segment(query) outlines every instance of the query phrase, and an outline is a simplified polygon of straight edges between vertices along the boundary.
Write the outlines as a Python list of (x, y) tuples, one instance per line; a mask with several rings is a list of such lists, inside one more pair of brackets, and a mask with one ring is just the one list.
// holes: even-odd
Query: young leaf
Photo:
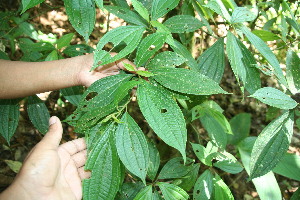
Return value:
[(28, 97), (28, 100), (27, 109), (29, 117), (34, 126), (43, 134), (44, 134), (48, 131), (50, 115), (46, 106), (44, 103), (38, 96), (35, 95), (33, 96)]
[(200, 163), (196, 163), (191, 166), (190, 171), (185, 175), (186, 176), (180, 179), (180, 184), (178, 186), (185, 190), (186, 191), (187, 191), (191, 190), (194, 186), (198, 176), (198, 174), (200, 167)]
[(72, 104), (76, 106), (78, 106), (82, 95), (83, 93), (83, 87), (81, 86), (72, 86), (74, 87), (65, 88), (60, 90), (61, 93), (64, 97), (66, 99)]
[(167, 179), (180, 178), (184, 176), (190, 171), (192, 166), (190, 165), (188, 166), (183, 164), (183, 160), (181, 157), (177, 157), (168, 161), (161, 170), (159, 174), (158, 179)]
[(208, 200), (212, 199), (213, 190), (214, 190), (213, 177), (212, 173), (209, 170), (205, 170), (197, 180), (193, 191), (193, 198), (195, 199), (204, 200)]
[(138, 103), (142, 113), (150, 126), (159, 137), (167, 144), (177, 149), (182, 155), (185, 162), (186, 156), (185, 150), (187, 138), (187, 132), (184, 117), (179, 107), (172, 97), (167, 94), (163, 88), (150, 84), (145, 82), (144, 84), (140, 84), (137, 91)]
[(193, 32), (198, 29), (205, 25), (204, 24), (196, 18), (190, 15), (176, 15), (166, 20), (163, 24), (173, 33), (178, 33)]
[(136, 71), (135, 67), (133, 65), (126, 63), (123, 62), (123, 64), (126, 70), (131, 71)]
[(49, 61), (58, 60), (58, 55), (57, 50), (54, 50), (49, 54), (48, 55), (45, 59), (45, 61)]
[(286, 153), (283, 157), (282, 159), (273, 170), (273, 172), (289, 178), (292, 179), (299, 181), (300, 181), (300, 169), (299, 171), (300, 163), (300, 156), (295, 154)]
[(147, 26), (147, 22), (144, 19), (134, 12), (127, 8), (125, 8), (117, 6), (105, 6), (105, 9), (109, 12), (117, 16), (118, 17), (123, 19), (130, 24), (134, 25)]
[(142, 3), (137, 0), (131, 0), (132, 4), (134, 8), (140, 15), (141, 16), (148, 22), (149, 22), (149, 13), (147, 9), (146, 9)]
[(249, 135), (251, 122), (251, 115), (248, 113), (240, 113), (232, 118), (229, 122), (233, 133), (233, 135), (229, 134), (227, 135), (228, 137), (228, 143), (231, 144), (237, 145), (237, 144)]
[(248, 21), (253, 21), (256, 17), (256, 15), (247, 8), (245, 7), (236, 7), (233, 12), (230, 20), (230, 23), (234, 24), (235, 23), (242, 23)]
[(165, 1), (159, 0), (153, 0), (152, 3), (151, 15), (151, 19), (154, 21), (161, 17), (162, 17), (177, 6), (179, 2), (179, 0), (163, 0)]
[(290, 49), (289, 49), (287, 53), (286, 64), (286, 75), (289, 88), (290, 91), (294, 94), (300, 92), (300, 70), (299, 66), (300, 60), (298, 56), (295, 52)]
[(88, 41), (89, 37), (92, 32), (94, 28), (95, 22), (95, 16), (96, 14), (95, 9), (95, 5), (94, 0), (83, 0), (85, 1), (77, 0), (64, 0), (65, 9), (69, 19), (72, 25), (79, 34), (83, 36), (86, 42)]
[(150, 141), (152, 142), (148, 142), (149, 154), (149, 163), (148, 167), (147, 174), (151, 180), (154, 180), (156, 176), (160, 163), (160, 157), (159, 152), (156, 147), (154, 143), (154, 142)]
[(111, 124), (104, 132), (104, 133), (98, 140), (95, 144), (96, 144), (89, 154), (88, 160), (85, 165), (85, 170), (91, 170), (92, 174), (90, 179), (85, 179), (83, 183), (83, 195), (84, 199), (89, 200), (109, 199), (113, 199), (118, 191), (121, 178), (121, 174), (120, 163), (115, 145), (114, 136), (116, 130), (115, 125)]
[(11, 138), (15, 132), (18, 125), (20, 112), (19, 109), (19, 103), (18, 105), (19, 100), (15, 99), (0, 99), (0, 114), (1, 112), (0, 119), (0, 133), (5, 139), (8, 143), (9, 144)]
[(137, 74), (141, 76), (147, 77), (151, 77), (155, 75), (154, 74), (148, 71), (139, 70), (135, 72), (137, 73)]
[(225, 64), (224, 42), (224, 38), (220, 38), (209, 48), (202, 54), (200, 56), (197, 61), (198, 63), (198, 67), (201, 74), (205, 75), (213, 80), (219, 84), (221, 80), (224, 72)]
[(158, 182), (157, 184), (161, 190), (165, 200), (175, 200), (173, 199), (187, 200), (189, 197), (189, 195), (181, 188), (175, 185), (168, 183), (162, 182)]
[(149, 35), (141, 41), (141, 42), (137, 50), (135, 62), (136, 65), (139, 66), (143, 65), (149, 58), (155, 54), (155, 52), (159, 50), (165, 42), (166, 40), (167, 35), (163, 33), (155, 33)]
[(252, 95), (249, 97), (253, 97), (261, 101), (262, 102), (271, 106), (283, 109), (291, 109), (295, 108), (298, 104), (297, 102), (290, 97), (279, 90), (271, 87), (265, 87), (258, 90)]
[(124, 113), (123, 117), (121, 119), (122, 123), (119, 124), (116, 134), (116, 143), (118, 154), (122, 162), (129, 171), (140, 178), (145, 184), (145, 179), (149, 163), (149, 151), (146, 139), (143, 132), (133, 119), (128, 113)]
[(128, 183), (124, 183), (120, 189), (118, 194), (115, 199), (118, 200), (133, 200), (135, 196), (139, 193), (139, 191), (145, 187), (143, 183), (141, 182), (136, 182), (134, 183), (130, 182), (126, 182)]
[(239, 39), (235, 37), (232, 33), (228, 32), (227, 38), (228, 38), (227, 42), (227, 46), (226, 48), (231, 67), (238, 81), (239, 81), (240, 78), (243, 82), (244, 86), (247, 90), (248, 92), (252, 94), (261, 87), (261, 83), (259, 74), (258, 70), (253, 66), (257, 65), (253, 55), (252, 54)]
[(251, 155), (250, 168), (250, 179), (255, 179), (253, 178), (259, 177), (267, 173), (273, 169), (278, 163), (286, 152), (289, 146), (291, 139), (293, 131), (293, 125), (294, 111), (287, 111), (281, 115), (281, 116), (274, 120), (267, 126), (263, 130), (255, 142)]
[(150, 186), (147, 186), (142, 189), (141, 190), (135, 197), (134, 200), (152, 200), (152, 185), (148, 185)]
[(216, 174), (214, 180), (213, 178), (214, 190), (213, 196), (215, 197), (212, 199), (225, 200), (234, 200), (234, 198), (229, 188), (220, 177), (220, 176)]
[(199, 95), (206, 95), (224, 93), (222, 94), (227, 94), (227, 92), (222, 89), (216, 82), (209, 78), (201, 74), (195, 73), (196, 72), (191, 70), (180, 68), (160, 68), (156, 69), (150, 70), (155, 74), (154, 79), (164, 86), (172, 90), (177, 91), (183, 93)]
[(71, 41), (74, 36), (74, 33), (70, 33), (68, 34), (67, 34), (58, 39), (56, 43), (57, 45), (57, 49), (60, 49), (64, 47), (69, 46), (69, 45)]
[(165, 51), (158, 54), (152, 59), (151, 60), (146, 66), (147, 69), (151, 69), (165, 67), (170, 67), (175, 68), (173, 67), (178, 66), (184, 63), (186, 60), (184, 57), (174, 52), (169, 51)]
[(22, 14), (27, 10), (30, 8), (31, 8), (45, 1), (46, 0), (22, 0), (22, 10), (21, 14)]
[[(139, 43), (142, 37), (143, 31), (144, 33), (145, 28), (141, 26), (121, 26), (110, 31), (103, 36), (97, 45), (97, 47), (94, 54), (94, 65), (91, 70), (96, 69), (99, 65), (99, 64), (103, 65), (111, 63), (116, 61), (126, 56), (132, 52), (136, 47)], [(118, 54), (113, 57), (106, 51), (101, 49), (109, 42), (111, 42), (115, 46), (119, 45), (123, 41), (127, 46), (121, 50)]]
[(220, 15), (225, 19), (228, 21), (230, 21), (231, 18), (228, 11), (224, 5), (222, 1), (223, 0), (210, 0), (206, 6), (205, 7), (209, 8), (215, 12)]

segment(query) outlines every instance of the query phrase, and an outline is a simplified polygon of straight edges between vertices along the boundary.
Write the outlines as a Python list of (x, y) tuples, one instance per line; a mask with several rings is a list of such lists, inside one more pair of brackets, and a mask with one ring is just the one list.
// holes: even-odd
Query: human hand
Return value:
[(54, 200), (78, 200), (82, 199), (82, 179), (90, 178), (90, 172), (86, 172), (83, 167), (86, 161), (86, 157), (87, 155), (85, 142), (83, 138), (68, 142), (59, 146), (60, 141), (62, 137), (62, 126), (60, 120), (56, 117), (51, 117), (49, 123), (50, 125), (48, 133), (44, 137), (31, 151), (25, 160), (23, 165), (20, 171), (12, 185), (0, 195), (0, 200), (11, 200), (9, 199), (18, 200), (20, 199), (25, 200), (45, 199)]

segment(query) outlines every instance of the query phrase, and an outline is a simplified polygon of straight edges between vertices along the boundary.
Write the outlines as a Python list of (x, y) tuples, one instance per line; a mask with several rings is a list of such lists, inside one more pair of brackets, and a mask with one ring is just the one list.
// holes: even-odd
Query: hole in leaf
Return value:
[(102, 50), (106, 50), (105, 51), (109, 49), (113, 49), (114, 48), (114, 44), (111, 42), (107, 42), (109, 43), (106, 43), (102, 49)]
[(199, 194), (200, 194), (200, 190), (197, 190), (196, 193)]
[(160, 113), (161, 112), (162, 113), (166, 113), (167, 111), (167, 109), (161, 109)]
[(148, 51), (153, 51), (151, 50), (155, 49), (155, 45), (151, 45), (148, 49)]
[(72, 115), (72, 119), (75, 119), (76, 118), (75, 114), (73, 117)]
[(195, 151), (198, 153), (201, 151), (197, 150)]

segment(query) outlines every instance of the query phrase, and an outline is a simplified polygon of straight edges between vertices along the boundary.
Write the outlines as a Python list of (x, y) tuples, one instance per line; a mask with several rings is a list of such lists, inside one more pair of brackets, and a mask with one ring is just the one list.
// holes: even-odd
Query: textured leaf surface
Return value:
[(154, 180), (156, 176), (160, 163), (160, 157), (159, 152), (154, 143), (154, 142), (150, 141), (152, 142), (148, 142), (149, 154), (149, 164), (147, 172), (147, 174), (151, 180)]
[(100, 200), (113, 199), (118, 191), (121, 178), (120, 177), (120, 163), (115, 145), (114, 138), (115, 126), (111, 124), (105, 131), (103, 135), (99, 138), (94, 147), (89, 154), (88, 160), (85, 165), (85, 169), (88, 169), (92, 171), (91, 178), (89, 179), (85, 179), (83, 185), (83, 193), (84, 199), (89, 200)]
[(72, 45), (67, 47), (67, 48), (63, 50), (64, 51), (62, 52), (68, 56), (73, 57), (81, 55), (85, 55), (85, 53), (91, 53), (95, 50), (93, 48), (85, 44), (75, 44), (77, 45)]
[(251, 97), (253, 97), (261, 101), (262, 102), (271, 106), (283, 109), (292, 109), (296, 107), (298, 103), (290, 97), (284, 93), (277, 89), (270, 87), (265, 87), (256, 91)]
[(292, 179), (299, 181), (300, 181), (300, 156), (295, 154), (286, 153), (283, 157), (282, 159), (273, 170), (273, 172), (289, 178)]
[(220, 83), (222, 77), (224, 72), (225, 64), (224, 44), (224, 40), (222, 37), (209, 48), (203, 53), (201, 55), (198, 59), (198, 64), (199, 70), (201, 74), (205, 75), (213, 80), (218, 83)]
[(151, 16), (152, 20), (156, 20), (161, 17), (162, 17), (177, 6), (179, 2), (179, 0), (167, 0), (163, 1), (159, 0), (153, 0), (152, 5)]
[(95, 9), (95, 5), (94, 0), (64, 0), (64, 3), (69, 20), (77, 32), (84, 37), (85, 41), (88, 41), (90, 35), (94, 28), (95, 20), (95, 13), (96, 15)]
[(210, 142), (209, 141), (206, 147), (205, 147), (199, 144), (191, 143), (193, 150), (196, 155), (201, 162), (206, 165), (211, 166), (212, 166), (212, 160), (214, 157), (214, 155), (218, 150), (219, 149)]
[[(92, 69), (94, 69), (99, 66), (99, 64), (103, 65), (111, 63), (116, 61), (128, 55), (129, 54), (136, 48), (140, 41), (145, 28), (141, 26), (121, 26), (110, 31), (103, 36), (97, 45), (94, 56), (94, 65)], [(126, 47), (121, 50), (118, 54), (113, 57), (110, 56), (109, 52), (101, 49), (109, 42), (113, 43), (114, 47), (118, 45), (122, 42), (126, 44)]]
[(293, 132), (293, 121), (294, 115), (293, 111), (287, 111), (281, 115), (281, 116), (274, 120), (266, 127), (262, 131), (255, 142), (251, 155), (250, 166), (250, 180), (260, 176), (264, 175), (273, 169), (278, 163), (282, 158), (286, 152), (289, 146)]
[(186, 60), (184, 57), (174, 52), (169, 51), (165, 51), (156, 55), (149, 63), (146, 67), (147, 69), (151, 69), (163, 67), (173, 67), (178, 66), (184, 63)]
[(299, 66), (300, 60), (297, 54), (291, 50), (289, 50), (287, 54), (286, 63), (286, 75), (289, 88), (289, 89), (293, 94), (298, 93), (300, 92), (300, 68)]
[(185, 121), (182, 113), (177, 103), (173, 100), (171, 96), (167, 95), (165, 91), (160, 87), (155, 86), (151, 84), (146, 83), (139, 85), (137, 92), (138, 102), (142, 113), (150, 126), (159, 137), (167, 144), (179, 150), (182, 155), (184, 160), (186, 159), (185, 149), (186, 145), (187, 137), (187, 133)]
[(135, 196), (134, 200), (152, 200), (152, 185), (148, 185), (150, 186), (145, 187)]
[(240, 173), (243, 169), (243, 166), (236, 160), (227, 159), (225, 160), (217, 161), (217, 162), (213, 164), (213, 166), (218, 168), (224, 171), (229, 173), (234, 174)]
[(188, 166), (183, 164), (183, 160), (181, 157), (177, 157), (168, 161), (161, 170), (159, 175), (158, 178), (159, 179), (165, 179), (180, 178), (186, 175), (191, 169), (191, 165)]
[(300, 188), (298, 188), (293, 194), (291, 198), (289, 199), (292, 200), (298, 200), (300, 197)]
[(214, 187), (213, 182), (213, 177), (212, 173), (209, 170), (205, 170), (197, 180), (193, 191), (193, 198), (195, 199), (204, 200), (208, 200), (212, 199), (212, 195)]
[(130, 183), (124, 183), (121, 188), (118, 195), (117, 194), (116, 200), (133, 200), (134, 198), (139, 192), (143, 187), (144, 189), (144, 184), (142, 182), (138, 182), (134, 183), (128, 182)]
[(234, 198), (229, 188), (225, 183), (220, 177), (220, 176), (216, 174), (214, 180), (213, 178), (214, 188), (214, 192), (213, 194), (214, 198), (212, 199), (225, 200), (234, 200)]
[(141, 41), (141, 42), (137, 50), (136, 56), (135, 63), (138, 67), (142, 65), (152, 56), (160, 49), (165, 42), (167, 35), (163, 33), (155, 33), (149, 35)]
[(46, 106), (44, 103), (38, 96), (35, 95), (33, 96), (28, 97), (28, 101), (27, 108), (28, 114), (31, 121), (35, 127), (36, 128), (43, 134), (44, 134), (48, 131), (50, 115)]
[(176, 15), (166, 20), (163, 24), (173, 33), (180, 33), (189, 32), (193, 32), (198, 29), (205, 25), (204, 24), (196, 18), (190, 15)]
[(254, 30), (251, 32), (260, 38), (264, 41), (266, 42), (267, 41), (272, 41), (280, 39), (280, 37), (273, 33), (265, 30)]
[(31, 8), (45, 1), (46, 0), (22, 0), (22, 10), (21, 14), (23, 13), (30, 8)]
[(186, 69), (180, 68), (158, 68), (160, 69), (156, 69), (150, 70), (155, 74), (154, 79), (164, 86), (172, 90), (177, 91), (183, 93), (199, 95), (206, 95), (223, 93), (226, 94), (227, 92), (222, 89), (216, 82), (209, 78), (201, 74), (195, 73), (194, 71)]
[(180, 183), (181, 184), (177, 185), (186, 191), (190, 191), (194, 186), (197, 179), (200, 167), (200, 163), (196, 163), (195, 165), (194, 163), (190, 169), (190, 171), (185, 175), (186, 176), (180, 179)]
[(142, 131), (131, 116), (126, 112), (121, 119), (122, 124), (121, 122), (118, 126), (116, 137), (116, 143), (118, 154), (122, 162), (128, 170), (132, 173), (137, 176), (145, 183), (145, 179), (149, 163), (149, 151), (146, 139)]
[(210, 0), (206, 6), (205, 7), (209, 8), (215, 12), (220, 15), (225, 19), (228, 21), (230, 21), (230, 17), (231, 18), (228, 11), (222, 1), (223, 0)]
[(241, 113), (237, 115), (236, 115), (229, 121), (233, 134), (234, 135), (227, 135), (228, 137), (228, 143), (236, 145), (248, 136), (250, 132), (251, 120), (251, 114), (247, 113)]
[(56, 43), (57, 43), (57, 48), (60, 49), (64, 47), (69, 46), (69, 45), (71, 41), (74, 36), (74, 33), (70, 33), (68, 34), (67, 34), (58, 39)]
[(98, 8), (103, 9), (104, 8), (103, 4), (103, 0), (94, 0), (96, 4), (98, 7)]
[(256, 62), (252, 54), (239, 39), (236, 38), (232, 33), (228, 32), (227, 39), (228, 37), (227, 44), (227, 52), (231, 67), (238, 81), (240, 78), (243, 82), (244, 87), (246, 88), (249, 93), (253, 94), (256, 90), (260, 88), (261, 86), (260, 76), (258, 70), (254, 67), (256, 64)]
[(66, 99), (71, 103), (76, 106), (78, 106), (82, 95), (83, 93), (83, 87), (81, 86), (72, 86), (74, 87), (65, 88), (60, 90), (61, 93), (64, 97)]
[(149, 13), (147, 9), (148, 8), (145, 8), (143, 4), (137, 0), (131, 0), (132, 4), (134, 8), (139, 14), (141, 16), (148, 22), (149, 22)]
[(181, 188), (175, 185), (168, 183), (162, 182), (158, 182), (157, 184), (161, 190), (164, 197), (164, 199), (169, 200), (179, 199), (182, 200), (187, 200), (189, 197), (189, 195)]
[(19, 120), (19, 116), (20, 114), (18, 100), (10, 99), (1, 99), (0, 102), (0, 133), (5, 139), (9, 144), (11, 138), (14, 134), (18, 125)]
[(240, 23), (248, 21), (253, 21), (256, 17), (256, 15), (248, 9), (245, 7), (236, 7), (233, 12), (231, 17), (230, 22), (234, 24), (235, 23)]

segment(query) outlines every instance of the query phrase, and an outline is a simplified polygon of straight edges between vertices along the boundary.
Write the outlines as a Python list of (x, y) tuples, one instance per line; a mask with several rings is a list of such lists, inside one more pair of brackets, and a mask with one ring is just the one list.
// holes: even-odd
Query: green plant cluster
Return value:
[[(75, 127), (76, 131), (85, 135), (89, 153), (85, 169), (92, 172), (91, 178), (84, 180), (84, 200), (113, 199), (165, 199), (169, 200), (190, 198), (202, 200), (211, 199), (222, 200), (235, 199), (228, 186), (217, 172), (221, 170), (227, 173), (236, 174), (245, 170), (249, 175), (248, 181), (253, 182), (261, 199), (281, 200), (282, 196), (274, 172), (300, 182), (299, 166), (300, 160), (299, 156), (287, 153), (293, 133), (295, 117), (299, 128), (300, 61), (296, 51), (300, 29), (299, 25), (288, 1), (258, 2), (256, 9), (259, 13), (251, 6), (238, 7), (233, 0), (211, 0), (207, 2), (202, 0), (131, 0), (130, 4), (122, 0), (115, 0), (105, 6), (101, 0), (64, 0), (66, 12), (73, 27), (87, 41), (94, 28), (95, 20), (95, 5), (124, 20), (128, 25), (115, 28), (105, 34), (99, 41), (95, 50), (85, 45), (69, 45), (74, 34), (68, 34), (57, 40), (54, 45), (43, 41), (35, 43), (29, 38), (16, 38), (20, 35), (4, 35), (10, 39), (19, 43), (31, 48), (24, 48), (24, 60), (33, 61), (59, 59), (61, 55), (74, 56), (94, 51), (94, 69), (100, 65), (108, 64), (127, 57), (134, 60), (136, 67), (144, 67), (146, 71), (134, 70), (133, 66), (125, 65), (129, 71), (136, 71), (135, 74), (125, 72), (98, 80), (82, 93), (83, 88), (76, 87), (61, 90), (62, 95), (78, 108), (65, 121)], [(225, 69), (225, 57), (227, 57), (242, 93), (247, 98), (253, 98), (276, 109), (280, 115), (272, 120), (257, 137), (249, 137), (251, 114), (240, 113), (228, 121), (219, 105), (208, 97), (215, 94), (232, 95), (219, 86)], [(136, 97), (142, 115), (156, 135), (165, 143), (179, 152), (181, 156), (170, 159), (162, 167), (159, 151), (154, 142), (145, 135), (130, 113), (127, 105)], [(0, 133), (9, 142), (18, 124), (19, 100), (1, 100)], [(28, 111), (30, 118), (37, 129), (43, 133), (47, 132), (48, 110), (37, 96), (28, 97)], [(190, 51), (194, 43), (194, 32), (200, 29), (217, 40), (195, 60)], [(279, 40), (284, 50), (288, 49), (286, 56), (286, 68), (284, 73), (277, 58), (266, 42)], [(195, 139), (191, 141), (187, 127), (198, 119), (207, 132), (210, 141), (204, 143), (197, 132)], [(225, 37), (218, 37), (213, 30), (210, 23), (214, 21), (216, 15), (221, 16), (228, 29)], [(31, 30), (26, 35), (35, 40), (39, 40), (38, 35), (26, 21), (26, 13), (20, 18), (14, 19), (19, 29)], [(261, 73), (277, 80), (281, 88), (261, 87)], [(22, 0), (23, 7), (22, 12), (44, 1), (42, 0)], [(260, 17), (264, 17), (267, 21), (262, 29), (255, 30), (255, 21)], [(234, 156), (225, 150), (228, 144), (233, 145), (240, 154)], [(197, 160), (187, 157), (187, 147), (191, 148)], [(276, 17), (267, 16), (269, 7), (275, 8)], [(106, 44), (114, 44), (110, 51), (103, 50)], [(300, 189), (292, 196), (294, 200), (299, 198)], [(112, 57), (109, 52), (117, 50), (118, 54)], [(206, 171), (200, 171), (200, 164), (206, 166)], [(255, 56), (258, 53), (262, 56), (259, 61)]]

